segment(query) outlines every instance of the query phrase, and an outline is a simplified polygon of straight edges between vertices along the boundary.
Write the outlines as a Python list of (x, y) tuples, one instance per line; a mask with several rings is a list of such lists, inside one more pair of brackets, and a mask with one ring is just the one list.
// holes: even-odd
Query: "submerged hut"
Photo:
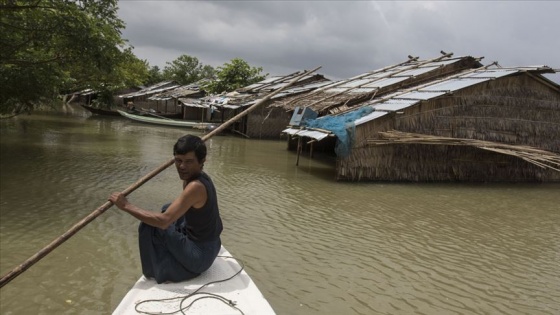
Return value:
[[(278, 138), (281, 132), (287, 125), (292, 114), (285, 111), (274, 111), (266, 106), (276, 101), (296, 95), (300, 95), (329, 84), (331, 81), (320, 74), (310, 74), (305, 76), (288, 88), (282, 91), (271, 98), (268, 103), (264, 104), (233, 125), (232, 131), (253, 138)], [(206, 104), (220, 111), (219, 117), (223, 120), (229, 119), (257, 102), (268, 94), (280, 89), (289, 84), (295, 77), (299, 76), (303, 72), (296, 72), (291, 74), (282, 76), (274, 76), (224, 95), (214, 96), (208, 98)]]
[[(152, 100), (149, 99), (151, 96), (165, 92), (176, 88), (181, 86), (174, 81), (163, 81), (143, 88), (138, 91), (118, 95), (118, 98), (122, 100), (122, 106), (125, 107), (130, 103), (133, 103), (135, 107), (140, 108), (150, 109), (153, 107)], [(156, 105), (157, 108), (157, 102)]]
[[(441, 56), (431, 59), (421, 60), (417, 57), (410, 56), (404, 62), (358, 75), (348, 79), (337, 81), (302, 95), (288, 97), (272, 102), (268, 107), (270, 111), (278, 116), (283, 112), (285, 116), (291, 117), (296, 110), (305, 108), (314, 112), (319, 116), (331, 115), (347, 111), (364, 102), (380, 98), (399, 89), (415, 86), (469, 69), (481, 67), (480, 58), (475, 58), (470, 56), (454, 57), (452, 53), (442, 52)], [(276, 126), (272, 133), (276, 136), (284, 130), (291, 118), (284, 118), (283, 123)]]
[(66, 103), (73, 103), (81, 105), (90, 108), (99, 108), (108, 110), (116, 104), (120, 104), (121, 100), (117, 96), (126, 93), (132, 93), (141, 89), (134, 87), (130, 87), (116, 91), (112, 97), (112, 103), (107, 100), (100, 100), (99, 96), (100, 92), (98, 90), (90, 89), (90, 88), (79, 91), (72, 93)]
[(337, 139), (336, 179), (351, 181), (458, 181), (481, 182), (539, 182), (560, 181), (560, 86), (541, 75), (556, 71), (546, 66), (503, 68), (493, 64), (485, 67), (467, 70), (415, 86), (398, 90), (384, 97), (361, 103), (350, 110), (318, 119), (338, 121), (337, 128), (287, 128), (285, 132), (300, 139), (298, 148), (303, 147), (301, 138), (306, 138), (312, 142)]
[(207, 94), (201, 89), (200, 82), (179, 86), (161, 93), (155, 94), (147, 99), (156, 103), (155, 108), (156, 111), (160, 110), (166, 113), (181, 113), (181, 117), (186, 120), (200, 120), (204, 121), (204, 118), (206, 107), (200, 104), (200, 99)]
[(86, 89), (73, 93), (69, 101), (67, 102), (73, 102), (81, 104), (91, 106), (94, 99), (96, 99), (98, 95), (98, 91), (91, 89)]

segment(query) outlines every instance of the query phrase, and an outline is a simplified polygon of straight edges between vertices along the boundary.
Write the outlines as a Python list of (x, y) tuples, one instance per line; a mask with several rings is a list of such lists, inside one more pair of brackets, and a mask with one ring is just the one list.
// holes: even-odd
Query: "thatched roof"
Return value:
[[(253, 84), (236, 90), (236, 92), (241, 93), (255, 94), (262, 93), (270, 93), (283, 87), (289, 84), (291, 81), (303, 72), (299, 71), (283, 76), (273, 76)], [(320, 81), (331, 81), (320, 74), (308, 74), (302, 78), (292, 85), (292, 87), (304, 86), (313, 83)]]
[(356, 121), (356, 125), (360, 125), (378, 117), (379, 111), (384, 112), (396, 112), (417, 104), (424, 101), (428, 101), (439, 97), (451, 95), (465, 88), (500, 78), (527, 72), (560, 93), (560, 85), (548, 80), (539, 74), (546, 73), (555, 73), (555, 70), (547, 66), (542, 66), (511, 68), (504, 68), (498, 67), (493, 63), (483, 68), (470, 70), (442, 79), (430, 82), (423, 85), (399, 91), (378, 99), (360, 104), (360, 107), (365, 106), (371, 106), (374, 110), (370, 117), (363, 117)]
[(204, 91), (200, 89), (200, 84), (196, 83), (180, 86), (164, 92), (156, 94), (148, 98), (150, 100), (154, 100), (158, 101), (183, 98), (188, 96), (193, 97), (196, 95), (202, 96), (204, 95)]
[(439, 57), (427, 60), (419, 60), (410, 56), (408, 61), (356, 76), (352, 78), (335, 82), (299, 97), (291, 98), (273, 103), (269, 107), (279, 107), (289, 111), (299, 107), (308, 107), (321, 115), (332, 114), (349, 109), (354, 105), (392, 92), (396, 90), (426, 82), (468, 69), (477, 68), (483, 65), (478, 61), (482, 58), (474, 58), (469, 56), (452, 58), (453, 53), (446, 53)]
[(97, 94), (99, 91), (91, 89), (88, 88), (78, 92), (76, 92), (73, 94), (84, 96), (90, 95)]
[(125, 94), (120, 95), (117, 97), (122, 98), (131, 98), (143, 96), (148, 95), (152, 95), (164, 92), (170, 90), (174, 89), (180, 86), (179, 84), (178, 84), (174, 81), (163, 81), (147, 87), (143, 88), (140, 90), (136, 92)]
[[(224, 94), (206, 97), (204, 102), (217, 106), (233, 109), (250, 106), (266, 95), (279, 89), (289, 84), (294, 79), (303, 73), (299, 71), (288, 75), (282, 76), (274, 76), (235, 91)], [(277, 94), (271, 99), (272, 101), (284, 98), (293, 95), (298, 95), (302, 93), (308, 92), (326, 85), (332, 82), (320, 74), (310, 74), (305, 76), (295, 83), (289, 88)]]
[(208, 108), (212, 105), (209, 103), (204, 102), (201, 98), (185, 97), (182, 97), (177, 99), (182, 106), (190, 107), (201, 108)]

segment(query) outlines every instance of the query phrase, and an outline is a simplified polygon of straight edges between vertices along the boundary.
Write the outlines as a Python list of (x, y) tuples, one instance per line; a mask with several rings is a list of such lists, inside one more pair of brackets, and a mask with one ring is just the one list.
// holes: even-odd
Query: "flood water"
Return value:
[[(263, 141), (230, 136), (215, 136), (207, 142), (210, 154), (204, 168), (216, 183), (224, 227), (222, 243), (236, 257), (245, 263), (247, 271), (278, 314), (560, 314), (560, 184), (452, 184), (340, 183), (334, 181), (333, 165), (302, 156), (297, 167), (295, 154), (286, 150), (284, 141)], [(1, 121), (0, 161), (0, 274), (6, 274), (105, 202), (110, 192), (123, 190), (142, 176), (170, 159), (172, 146), (177, 138), (193, 130), (145, 125), (118, 118), (36, 114)], [(0, 314), (110, 314), (141, 274), (137, 244), (137, 220), (113, 207), (0, 290)], [(180, 192), (181, 184), (173, 169), (169, 168), (130, 195), (131, 202), (156, 211)]]

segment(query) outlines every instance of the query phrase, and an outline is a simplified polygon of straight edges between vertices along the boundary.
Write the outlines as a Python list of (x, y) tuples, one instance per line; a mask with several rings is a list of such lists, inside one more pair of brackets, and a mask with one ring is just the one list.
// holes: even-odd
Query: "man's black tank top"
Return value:
[(220, 235), (223, 229), (222, 222), (220, 217), (216, 192), (213, 182), (206, 173), (202, 172), (197, 179), (206, 187), (207, 195), (207, 200), (205, 204), (202, 208), (196, 208), (192, 207), (185, 213), (187, 236), (194, 241), (208, 241), (217, 239)]

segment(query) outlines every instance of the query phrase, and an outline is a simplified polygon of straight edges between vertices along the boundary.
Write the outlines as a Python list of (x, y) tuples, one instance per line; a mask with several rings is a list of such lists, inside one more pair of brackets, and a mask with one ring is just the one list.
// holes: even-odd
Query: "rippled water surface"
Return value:
[[(223, 243), (233, 255), (245, 262), (248, 272), (278, 314), (560, 314), (560, 184), (469, 185), (447, 184), (336, 183), (332, 164), (301, 157), (299, 167), (295, 166), (295, 154), (286, 150), (283, 141), (263, 141), (224, 136), (217, 136), (208, 141), (209, 157), (205, 167), (217, 185), (224, 225)], [(0, 162), (0, 271), (3, 275), (17, 266), (105, 202), (110, 192), (124, 189), (142, 176), (171, 158), (171, 148), (176, 139), (190, 130), (144, 125), (119, 118), (35, 114), (1, 121)], [(110, 314), (140, 275), (136, 234), (137, 220), (115, 208), (111, 208), (47, 256), (0, 290), (0, 314)], [(154, 211), (179, 193), (181, 186), (174, 170), (169, 168), (130, 195), (130, 200)]]

